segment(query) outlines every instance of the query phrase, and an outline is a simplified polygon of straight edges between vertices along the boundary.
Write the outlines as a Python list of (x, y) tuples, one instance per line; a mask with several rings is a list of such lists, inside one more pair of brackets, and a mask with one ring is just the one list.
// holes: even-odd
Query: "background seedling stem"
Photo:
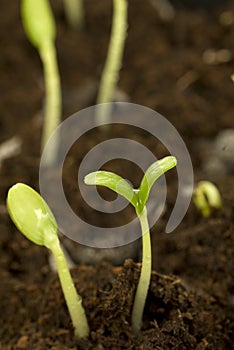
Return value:
[[(54, 44), (49, 41), (45, 43), (41, 48), (39, 52), (44, 68), (44, 75), (46, 91), (45, 112), (45, 118), (43, 131), (42, 138), (42, 150), (52, 133), (60, 123), (61, 119), (61, 94), (60, 79), (58, 71), (56, 55)], [(52, 159), (47, 159), (50, 164), (56, 157), (58, 144), (59, 140), (53, 144), (53, 148), (51, 148), (50, 157)]]
[(82, 30), (84, 26), (84, 0), (63, 0), (65, 14), (68, 24), (72, 30)]
[[(49, 138), (61, 121), (61, 87), (57, 61), (55, 44), (56, 28), (52, 11), (48, 0), (22, 0), (21, 6), (22, 20), (25, 31), (29, 40), (37, 49), (40, 55), (43, 64), (45, 84), (45, 103), (44, 118), (41, 147), (42, 151)], [(49, 152), (48, 152), (46, 161), (48, 165), (55, 162), (57, 154), (59, 142), (59, 139), (54, 139)]]
[[(99, 89), (97, 99), (97, 104), (108, 103), (112, 101), (114, 90), (119, 77), (119, 73), (121, 66), (127, 28), (127, 0), (113, 0), (113, 16), (111, 36), (106, 60), (104, 68), (102, 75)], [(110, 122), (110, 105), (108, 104), (99, 107), (99, 109), (97, 105), (97, 115), (96, 113), (97, 122), (102, 124)]]

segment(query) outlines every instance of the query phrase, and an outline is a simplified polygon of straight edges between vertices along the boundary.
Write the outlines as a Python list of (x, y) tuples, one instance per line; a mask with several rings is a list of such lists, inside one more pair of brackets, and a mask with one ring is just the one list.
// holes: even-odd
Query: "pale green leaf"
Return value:
[(54, 217), (46, 203), (38, 193), (30, 187), (21, 183), (19, 183), (10, 188), (7, 198), (7, 206), (9, 214), (12, 220), (21, 233), (34, 243), (40, 245), (44, 245), (48, 247), (50, 241), (57, 239), (57, 225)]
[(29, 40), (39, 50), (46, 42), (50, 41), (50, 42), (55, 40), (56, 28), (53, 13), (50, 4), (48, 0), (21, 0), (21, 11), (22, 21), (24, 28)]
[(120, 176), (112, 172), (102, 171), (97, 171), (89, 174), (85, 176), (84, 182), (88, 185), (97, 185), (106, 187), (121, 195), (125, 198), (136, 208), (138, 199), (137, 196), (132, 187), (127, 181)]
[(176, 158), (173, 156), (167, 156), (162, 159), (157, 161), (150, 165), (148, 169), (146, 171), (142, 179), (139, 190), (140, 205), (141, 211), (147, 202), (150, 191), (153, 185), (158, 178), (166, 172), (176, 166), (177, 162)]

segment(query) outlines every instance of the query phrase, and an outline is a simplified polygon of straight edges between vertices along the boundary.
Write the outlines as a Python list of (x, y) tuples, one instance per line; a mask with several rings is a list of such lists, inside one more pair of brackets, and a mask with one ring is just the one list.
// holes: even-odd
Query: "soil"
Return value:
[[(17, 182), (24, 182), (38, 190), (38, 172), (40, 160), (41, 112), (44, 95), (42, 67), (37, 53), (26, 40), (20, 21), (19, 2), (2, 0), (0, 16), (0, 41), (2, 49), (0, 60), (1, 79), (0, 84), (0, 144), (14, 136), (19, 136), (22, 140), (21, 153), (2, 161), (0, 169), (0, 303), (0, 350), (33, 349), (37, 350), (52, 349), (74, 350), (81, 349), (232, 349), (234, 332), (234, 190), (234, 174), (231, 170), (207, 172), (205, 167), (212, 152), (203, 145), (212, 143), (222, 130), (234, 128), (233, 113), (233, 99), (234, 87), (230, 77), (233, 72), (234, 38), (234, 4), (230, 3), (209, 11), (179, 6), (175, 8), (175, 17), (165, 23), (149, 1), (129, 0), (129, 27), (123, 63), (118, 87), (131, 101), (151, 108), (162, 114), (175, 126), (187, 145), (194, 167), (195, 182), (204, 179), (215, 182), (219, 189), (223, 200), (223, 207), (208, 218), (202, 218), (192, 203), (182, 222), (174, 232), (168, 235), (164, 233), (166, 224), (175, 200), (177, 188), (176, 171), (169, 173), (167, 178), (168, 190), (166, 211), (152, 229), (153, 272), (145, 309), (142, 330), (136, 337), (132, 335), (130, 325), (131, 308), (140, 271), (140, 248), (137, 261), (128, 260), (121, 266), (113, 266), (110, 262), (102, 261), (93, 265), (78, 264), (71, 270), (77, 288), (82, 296), (91, 330), (89, 340), (76, 340), (73, 331), (56, 273), (51, 270), (47, 250), (28, 241), (18, 232), (8, 216), (5, 204), (5, 200), (9, 187)], [(86, 0), (86, 29), (81, 33), (74, 33), (67, 28), (63, 15), (62, 4), (56, 1), (52, 2), (58, 28), (57, 45), (63, 90), (64, 105), (63, 118), (94, 103), (108, 43), (111, 20), (111, 1), (94, 2)], [(72, 149), (65, 164), (63, 178), (66, 193), (73, 208), (82, 208), (83, 216), (108, 227), (125, 222), (134, 214), (130, 206), (119, 215), (103, 217), (85, 207), (76, 185), (77, 166), (88, 150), (103, 139), (118, 136), (135, 139), (149, 147), (158, 158), (165, 156), (167, 151), (159, 142), (143, 132), (128, 129), (118, 125), (110, 136), (99, 133), (84, 136)], [(142, 175), (141, 171), (131, 163), (113, 162), (105, 165), (107, 169), (114, 171), (129, 179), (137, 186)], [(211, 63), (207, 50), (217, 50), (229, 50), (225, 60), (216, 57)], [(220, 14), (227, 10), (231, 19), (227, 24), (220, 23)]]

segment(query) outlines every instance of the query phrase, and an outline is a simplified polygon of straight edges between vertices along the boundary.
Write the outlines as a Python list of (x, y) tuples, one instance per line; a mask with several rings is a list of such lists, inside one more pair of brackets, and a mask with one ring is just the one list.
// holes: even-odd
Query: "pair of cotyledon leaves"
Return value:
[[(46, 203), (38, 193), (30, 187), (22, 183), (18, 183), (9, 189), (7, 200), (7, 205), (10, 216), (18, 229), (30, 240), (39, 245), (43, 245), (49, 248), (53, 241), (53, 240), (57, 239), (57, 223), (51, 211)], [(126, 198), (135, 208), (137, 215), (139, 215), (145, 206), (151, 189), (155, 181), (163, 174), (170, 169), (176, 166), (176, 158), (172, 156), (168, 156), (151, 164), (144, 174), (139, 188), (135, 189), (124, 179), (120, 176), (114, 173), (105, 171), (98, 171), (88, 174), (84, 180), (87, 185), (95, 185), (104, 186), (112, 190)]]

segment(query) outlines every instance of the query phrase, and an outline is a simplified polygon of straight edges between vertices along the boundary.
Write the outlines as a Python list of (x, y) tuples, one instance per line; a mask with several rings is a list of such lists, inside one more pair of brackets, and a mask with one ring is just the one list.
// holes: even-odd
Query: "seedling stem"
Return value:
[(151, 244), (149, 226), (148, 222), (146, 205), (149, 195), (151, 189), (156, 180), (163, 174), (170, 169), (176, 166), (176, 157), (170, 156), (157, 161), (150, 165), (142, 179), (139, 189), (133, 189), (131, 185), (124, 179), (120, 176), (114, 173), (105, 171), (97, 171), (86, 175), (84, 180), (87, 185), (95, 185), (104, 186), (112, 190), (126, 198), (134, 207), (140, 222), (142, 234), (142, 245), (143, 249), (142, 256), (142, 266), (139, 280), (133, 305), (131, 321), (132, 325), (132, 330), (134, 334), (137, 334), (141, 328), (143, 312), (150, 282), (152, 261), (151, 254)]
[[(22, 22), (27, 36), (32, 45), (36, 47), (40, 55), (43, 64), (44, 72), (46, 97), (43, 128), (42, 136), (41, 149), (43, 151), (45, 145), (50, 137), (61, 121), (61, 92), (60, 79), (58, 69), (55, 44), (56, 28), (52, 10), (48, 0), (22, 0), (21, 4)], [(59, 144), (58, 136), (50, 146), (50, 152), (47, 152), (47, 157), (45, 161), (47, 165), (50, 165), (56, 161)]]
[(63, 0), (64, 5), (64, 9), (67, 21), (71, 29), (76, 30), (82, 30), (84, 26), (84, 0)]
[(152, 259), (151, 256), (151, 241), (149, 228), (147, 214), (147, 210), (145, 206), (142, 211), (138, 216), (140, 222), (142, 234), (142, 266), (139, 280), (136, 292), (133, 306), (131, 319), (132, 329), (133, 333), (136, 334), (140, 331), (145, 303), (148, 291), (149, 285), (150, 284)]
[(71, 318), (76, 336), (80, 338), (87, 338), (89, 334), (89, 328), (87, 320), (80, 295), (77, 293), (68, 268), (65, 257), (60, 245), (57, 233), (57, 224), (53, 215), (46, 203), (38, 193), (30, 187), (21, 183), (19, 183), (10, 188), (8, 193), (7, 202), (8, 211), (11, 218), (20, 232), (35, 244), (44, 246), (51, 250), (54, 256), (57, 266), (58, 273), (64, 295)]
[(64, 254), (62, 250), (58, 239), (55, 241), (48, 247), (52, 252), (55, 258), (56, 263), (59, 277), (62, 288), (67, 305), (74, 328), (75, 336), (79, 338), (87, 338), (89, 333), (89, 329), (84, 309), (82, 305), (82, 299), (77, 292), (73, 283), (67, 264)]
[[(50, 40), (42, 45), (39, 51), (40, 56), (43, 63), (44, 69), (44, 74), (46, 94), (45, 107), (44, 125), (42, 137), (42, 152), (48, 140), (53, 132), (57, 127), (61, 120), (61, 88), (60, 79), (57, 62), (56, 54), (56, 50), (54, 44)], [(56, 159), (59, 140), (54, 139), (53, 143), (50, 147), (50, 151), (47, 157), (47, 163), (50, 164)]]
[[(102, 104), (111, 102), (113, 97), (114, 90), (119, 77), (119, 73), (122, 62), (122, 59), (126, 35), (127, 27), (127, 0), (113, 0), (113, 16), (111, 36), (106, 60), (104, 68), (101, 79), (100, 86), (97, 98), (97, 104)], [(105, 104), (107, 105), (97, 106), (97, 111), (96, 118), (98, 123), (102, 124), (106, 124), (110, 122), (110, 104)]]

